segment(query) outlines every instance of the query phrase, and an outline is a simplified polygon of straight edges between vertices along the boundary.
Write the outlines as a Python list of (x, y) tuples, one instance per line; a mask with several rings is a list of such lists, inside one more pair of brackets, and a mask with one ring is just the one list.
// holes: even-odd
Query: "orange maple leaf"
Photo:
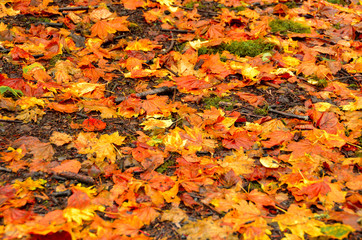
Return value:
[(81, 163), (79, 161), (75, 160), (64, 160), (59, 166), (52, 168), (53, 171), (57, 173), (65, 172), (69, 172), (78, 173), (81, 167)]
[(66, 113), (70, 113), (77, 112), (78, 110), (78, 106), (75, 104), (62, 104), (54, 102), (51, 102), (47, 104), (47, 107), (56, 111)]
[(240, 147), (243, 147), (245, 149), (251, 149), (254, 144), (257, 140), (258, 139), (257, 136), (253, 135), (252, 135), (247, 131), (238, 129), (232, 133), (228, 133), (230, 134), (224, 139), (222, 141), (223, 146), (229, 149), (240, 149)]
[(255, 107), (257, 107), (264, 104), (266, 102), (264, 98), (265, 97), (255, 95), (250, 93), (239, 92), (235, 94), (241, 98), (239, 99), (241, 99), (248, 102), (251, 105)]
[(84, 131), (100, 131), (106, 128), (106, 123), (101, 120), (90, 117), (90, 118), (83, 121), (82, 126)]
[(97, 36), (102, 39), (104, 39), (109, 35), (107, 34), (112, 34), (118, 31), (110, 24), (107, 21), (103, 20), (102, 20), (97, 22), (91, 27), (91, 37), (93, 37)]

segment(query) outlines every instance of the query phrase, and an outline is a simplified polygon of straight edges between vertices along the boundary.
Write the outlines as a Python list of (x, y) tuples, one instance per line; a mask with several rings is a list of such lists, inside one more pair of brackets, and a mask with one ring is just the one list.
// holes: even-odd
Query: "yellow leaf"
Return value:
[(186, 235), (190, 239), (197, 239), (201, 240), (212, 239), (222, 239), (235, 240), (239, 238), (237, 236), (232, 234), (234, 230), (230, 226), (222, 224), (222, 220), (213, 220), (211, 216), (208, 218), (202, 219), (195, 222), (190, 221), (181, 228), (177, 230), (180, 234)]
[(287, 57), (283, 57), (283, 62), (292, 67), (298, 66), (299, 65), (301, 61), (299, 59), (289, 56), (285, 56)]
[(278, 168), (279, 166), (278, 162), (273, 158), (269, 156), (267, 157), (263, 157), (259, 159), (261, 160), (259, 160), (262, 165), (267, 168)]
[(362, 109), (362, 98), (358, 97), (356, 97), (356, 101), (355, 102), (351, 102), (347, 105), (343, 105), (342, 108), (343, 110), (348, 111), (354, 111)]
[(0, 24), (0, 32), (6, 30), (7, 29), (7, 25), (2, 22)]
[(152, 130), (160, 128), (166, 128), (170, 127), (173, 123), (172, 120), (160, 120), (152, 118), (150, 118), (139, 125), (145, 125), (144, 130)]
[(327, 112), (325, 111), (329, 110), (332, 105), (332, 104), (325, 102), (319, 102), (314, 104), (316, 111), (323, 112)]
[(90, 197), (92, 197), (96, 195), (97, 191), (97, 189), (93, 186), (87, 187), (83, 187), (80, 183), (72, 187), (73, 189), (78, 190), (84, 192)]
[(43, 186), (47, 181), (43, 179), (39, 179), (35, 181), (33, 180), (29, 177), (29, 178), (22, 182), (18, 180), (15, 180), (15, 182), (12, 186), (20, 191), (28, 190), (33, 191), (37, 189), (41, 189), (45, 188)]
[(35, 98), (36, 97), (23, 97), (16, 101), (16, 104), (20, 106), (22, 110), (31, 108), (33, 107), (38, 106), (44, 107), (45, 105), (45, 104), (44, 100)]
[(89, 83), (83, 82), (79, 82), (81, 83), (75, 83), (70, 86), (66, 89), (65, 88), (64, 92), (69, 92), (73, 95), (77, 97), (82, 97), (82, 96), (95, 90), (97, 89), (95, 88), (104, 88), (104, 85), (102, 84)]
[(197, 50), (203, 46), (203, 44), (210, 42), (208, 41), (202, 41), (199, 39), (197, 40), (196, 40), (188, 42), (188, 43), (193, 49)]
[(73, 138), (69, 135), (65, 133), (54, 131), (51, 136), (50, 138), (50, 142), (58, 146), (61, 146), (68, 143), (72, 141)]
[(321, 227), (323, 227), (326, 225), (322, 222), (314, 219), (314, 215), (310, 209), (306, 209), (306, 206), (304, 205), (301, 207), (295, 204), (292, 204), (286, 213), (281, 215), (276, 216), (273, 220), (279, 224), (281, 231), (288, 229), (295, 235), (303, 239), (305, 233), (309, 234), (312, 237), (316, 237), (324, 235), (321, 231)]
[(250, 79), (255, 80), (256, 80), (255, 77), (257, 77), (259, 75), (260, 71), (257, 70), (256, 67), (252, 67), (251, 66), (244, 68), (242, 71), (243, 76), (244, 76)]
[(82, 221), (89, 221), (93, 219), (95, 214), (96, 209), (97, 210), (100, 211), (104, 211), (105, 208), (102, 206), (91, 205), (86, 208), (81, 209), (77, 208), (66, 208), (63, 210), (63, 214), (64, 218), (66, 218), (68, 222), (74, 222), (80, 225), (84, 222)]
[(254, 168), (254, 160), (247, 157), (244, 153), (243, 149), (239, 149), (239, 150), (233, 153), (233, 155), (229, 155), (227, 156), (223, 159), (219, 161), (218, 160), (219, 165), (223, 167), (227, 171), (231, 169), (238, 175), (243, 175), (252, 173)]
[(176, 224), (180, 223), (182, 221), (188, 217), (186, 213), (181, 209), (177, 207), (173, 207), (169, 210), (167, 210), (162, 214), (161, 221), (169, 221)]

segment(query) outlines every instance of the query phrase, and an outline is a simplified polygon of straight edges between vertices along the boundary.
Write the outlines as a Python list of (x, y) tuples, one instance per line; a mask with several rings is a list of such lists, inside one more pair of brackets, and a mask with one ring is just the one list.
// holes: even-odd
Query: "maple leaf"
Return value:
[(117, 32), (117, 30), (110, 25), (107, 21), (102, 20), (97, 22), (91, 27), (91, 33), (92, 31), (91, 37), (93, 37), (97, 36), (102, 39), (104, 39), (109, 35), (107, 34), (112, 34)]
[(187, 219), (187, 214), (181, 209), (177, 207), (174, 207), (169, 210), (163, 212), (162, 214), (161, 221), (169, 221), (173, 223), (178, 224), (184, 220), (185, 219)]
[(90, 116), (90, 118), (83, 121), (82, 126), (84, 131), (101, 131), (105, 129), (106, 127), (106, 123), (101, 120), (92, 118)]
[(306, 207), (304, 204), (301, 208), (295, 204), (292, 204), (286, 213), (281, 215), (276, 216), (273, 220), (273, 222), (278, 222), (280, 228), (283, 232), (286, 229), (288, 229), (295, 235), (304, 240), (304, 234), (306, 233), (313, 237), (323, 236), (321, 228), (325, 227), (325, 224), (322, 222), (314, 219), (314, 215), (310, 209), (306, 209)]
[(89, 133), (80, 133), (74, 143), (75, 146), (81, 154), (88, 154), (89, 157), (98, 164), (103, 167), (107, 163), (103, 162), (106, 159), (110, 160), (111, 163), (114, 163), (116, 161), (116, 157), (119, 152), (115, 149), (115, 145), (122, 145), (126, 137), (119, 136), (119, 132), (115, 132), (110, 135), (106, 134), (102, 135), (97, 139), (95, 134)]
[(193, 76), (183, 76), (181, 77), (174, 77), (174, 79), (176, 82), (176, 84), (181, 91), (183, 92), (196, 94), (202, 92), (201, 90), (206, 89), (212, 86), (210, 83), (202, 79), (198, 79), (197, 77)]
[(95, 214), (95, 211), (103, 211), (106, 209), (102, 206), (92, 205), (89, 206), (82, 209), (69, 207), (68, 207), (63, 210), (63, 215), (67, 222), (71, 223), (75, 223), (79, 225), (80, 225), (84, 222), (82, 221), (88, 221), (92, 220)]
[(231, 168), (236, 174), (241, 175), (247, 174), (253, 172), (254, 160), (247, 157), (244, 153), (243, 149), (241, 148), (240, 148), (231, 155), (227, 156), (223, 159), (218, 161), (219, 165), (221, 166), (227, 171)]
[(140, 124), (141, 125), (145, 125), (144, 130), (150, 130), (161, 129), (170, 127), (173, 123), (172, 120), (160, 120), (152, 118), (149, 118), (149, 119)]
[(70, 113), (77, 112), (79, 108), (76, 104), (62, 104), (54, 102), (49, 102), (47, 105), (47, 107), (56, 111), (66, 113)]
[(190, 221), (190, 222), (182, 226), (182, 228), (178, 229), (178, 233), (186, 235), (191, 239), (198, 239), (202, 240), (211, 239), (227, 239), (234, 240), (238, 239), (237, 236), (233, 235), (233, 229), (227, 225), (222, 225), (222, 222), (220, 220), (216, 221), (211, 218), (213, 217), (209, 217), (209, 218), (202, 219), (195, 222)]
[(242, 147), (246, 149), (251, 149), (254, 144), (257, 140), (256, 136), (251, 134), (247, 131), (240, 128), (235, 128), (231, 129), (227, 137), (224, 139), (222, 141), (223, 146), (229, 149), (240, 149), (240, 147)]
[(144, 52), (150, 51), (156, 48), (158, 48), (161, 46), (159, 45), (155, 45), (148, 39), (141, 39), (139, 40), (133, 41), (128, 43), (128, 45), (125, 50), (130, 51), (146, 51)]
[(52, 168), (53, 171), (57, 173), (65, 172), (69, 172), (78, 173), (81, 167), (81, 163), (79, 161), (75, 160), (64, 160), (59, 166)]
[(148, 117), (149, 116), (162, 115), (166, 117), (170, 115), (171, 111), (175, 110), (174, 109), (172, 105), (167, 104), (168, 98), (167, 96), (148, 95), (146, 100), (144, 100), (142, 104), (142, 108), (146, 111)]
[(291, 132), (287, 131), (275, 131), (271, 132), (268, 132), (262, 136), (269, 139), (265, 141), (261, 141), (262, 145), (267, 148), (270, 148), (277, 145), (281, 144), (285, 142), (287, 143), (289, 141), (293, 139), (293, 135)]
[(246, 101), (251, 105), (255, 107), (257, 107), (261, 105), (264, 105), (265, 101), (265, 100), (262, 96), (258, 96), (250, 93), (239, 92), (235, 94), (240, 97), (242, 100)]
[(201, 150), (213, 152), (216, 144), (214, 140), (206, 138), (204, 133), (198, 128), (192, 128), (185, 127), (185, 131), (177, 127), (171, 131), (164, 139), (164, 143), (168, 151), (175, 151), (181, 153), (186, 153), (191, 154)]
[(211, 25), (208, 29), (205, 35), (207, 37), (211, 39), (220, 38), (224, 37), (224, 27), (219, 24), (211, 24)]
[(47, 181), (43, 179), (39, 179), (35, 181), (33, 180), (29, 177), (24, 181), (22, 182), (18, 180), (15, 180), (15, 182), (12, 186), (16, 189), (17, 189), (17, 195), (22, 194), (26, 194), (30, 191), (33, 191), (37, 189), (42, 189), (45, 187), (43, 186)]
[(147, 5), (145, 1), (143, 0), (137, 0), (131, 1), (125, 0), (121, 0), (121, 2), (122, 2), (125, 9), (135, 10), (136, 9), (140, 7), (145, 7)]
[(29, 136), (24, 136), (12, 142), (12, 147), (17, 148), (21, 147), (24, 151), (24, 153), (26, 153), (33, 154), (33, 158), (36, 159), (43, 159), (47, 160), (51, 159), (54, 154), (54, 150), (50, 143), (45, 143), (41, 142), (38, 138)]
[(22, 58), (23, 59), (29, 60), (30, 59), (34, 59), (34, 58), (31, 54), (24, 50), (16, 46), (10, 51), (10, 55), (12, 56), (13, 60), (18, 60)]
[(58, 146), (61, 146), (70, 142), (74, 139), (69, 135), (65, 133), (54, 131), (51, 136), (49, 140), (50, 140), (50, 142)]

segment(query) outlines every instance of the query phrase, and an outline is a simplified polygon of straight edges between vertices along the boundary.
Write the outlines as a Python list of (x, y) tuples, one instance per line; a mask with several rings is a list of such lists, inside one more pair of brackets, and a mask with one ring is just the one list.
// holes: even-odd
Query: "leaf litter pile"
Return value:
[(361, 239), (362, 178), (361, 172), (362, 144), (362, 96), (361, 92), (362, 68), (362, 1), (291, 1), (223, 0), (205, 1), (157, 0), (118, 1), (80, 0), (76, 1), (8, 0), (0, 3), (0, 223), (0, 238), (8, 239)]

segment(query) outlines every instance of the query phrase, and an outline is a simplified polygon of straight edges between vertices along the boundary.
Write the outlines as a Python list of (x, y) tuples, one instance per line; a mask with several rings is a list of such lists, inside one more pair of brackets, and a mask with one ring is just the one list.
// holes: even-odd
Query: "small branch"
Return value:
[(174, 71), (166, 66), (163, 66), (163, 68), (167, 69), (169, 71), (177, 77), (179, 77), (178, 73)]
[[(289, 117), (296, 118), (308, 121), (309, 119), (309, 117), (307, 116), (298, 115), (290, 113), (286, 113), (281, 111), (275, 110), (269, 108), (269, 110), (267, 111), (274, 113)], [(233, 103), (223, 102), (219, 102), (219, 104), (228, 106), (232, 106), (233, 105), (237, 107), (244, 108), (248, 108), (239, 103)]]
[(2, 47), (1, 45), (0, 48), (0, 52), (4, 53), (8, 53), (12, 50)]
[(171, 37), (171, 43), (169, 47), (163, 51), (161, 51), (161, 54), (166, 54), (172, 50), (175, 44), (174, 36), (172, 31), (170, 31)]
[(188, 30), (174, 29), (163, 29), (162, 27), (161, 31), (169, 32), (172, 31), (170, 32), (183, 33), (194, 33), (196, 32), (192, 30)]
[(271, 109), (267, 110), (273, 113), (279, 114), (285, 116), (293, 118), (297, 118), (300, 119), (307, 121), (309, 120), (309, 117), (308, 116), (298, 115), (290, 113), (286, 113), (281, 111)]
[(355, 79), (358, 78), (362, 78), (362, 76), (358, 75), (356, 76), (347, 76), (335, 78), (330, 81), (333, 81), (346, 79), (350, 79), (354, 81), (359, 82), (360, 80)]
[[(220, 100), (219, 105), (228, 106), (233, 106), (237, 107), (234, 111), (238, 109), (244, 108), (252, 111), (253, 110), (248, 107), (241, 105), (243, 104), (237, 103), (233, 103), (221, 101)], [(244, 115), (251, 116), (251, 117), (255, 117), (260, 118), (265, 116), (260, 115), (252, 114), (244, 112), (240, 112)]]
[(17, 123), (24, 123), (22, 121), (18, 120), (14, 120), (0, 119), (0, 122)]
[(12, 173), (12, 170), (4, 167), (0, 167), (0, 171), (5, 172)]
[(58, 11), (78, 11), (83, 10), (87, 10), (90, 8), (87, 6), (78, 6), (76, 7), (63, 7), (58, 9)]
[(225, 60), (233, 61), (241, 63), (243, 63), (245, 62), (234, 59), (225, 58)]
[(83, 175), (71, 172), (62, 172), (58, 174), (58, 175), (67, 179), (72, 179), (76, 180), (80, 182), (91, 184), (95, 184), (95, 183), (94, 179), (88, 176)]
[(32, 55), (34, 58), (39, 58), (44, 56), (44, 54), (36, 54)]
[[(170, 87), (165, 86), (163, 87), (162, 87), (150, 90), (135, 94), (138, 97), (142, 98), (147, 96), (148, 95), (158, 94), (172, 91), (173, 90), (177, 89), (177, 87), (176, 86)], [(128, 98), (123, 96), (115, 99), (115, 102), (118, 103), (123, 101), (127, 99)]]
[(66, 191), (54, 192), (50, 194), (55, 197), (70, 196), (72, 194), (71, 190), (64, 190)]
[[(199, 9), (197, 9), (198, 12), (202, 12), (207, 13), (210, 15), (214, 16), (218, 16), (219, 14), (219, 13), (211, 11)], [(178, 7), (185, 10), (189, 10), (192, 11), (193, 9), (194, 8), (190, 8), (182, 6), (176, 5), (175, 4), (171, 6), (176, 7)]]
[(89, 116), (85, 114), (81, 113), (76, 113), (76, 115), (77, 115), (84, 118), (88, 118)]
[(53, 27), (63, 27), (63, 23), (59, 23), (47, 22), (39, 22), (36, 24), (41, 24)]

